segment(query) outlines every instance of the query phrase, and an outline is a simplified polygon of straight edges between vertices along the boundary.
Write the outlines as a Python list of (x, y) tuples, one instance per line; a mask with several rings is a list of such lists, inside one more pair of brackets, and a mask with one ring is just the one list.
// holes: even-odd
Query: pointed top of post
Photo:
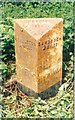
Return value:
[(23, 29), (29, 33), (27, 34), (29, 34), (37, 40), (39, 39), (50, 30), (57, 24), (62, 21), (62, 18), (27, 18), (25, 19), (15, 19), (15, 23), (16, 21), (18, 25), (19, 23), (19, 26)]

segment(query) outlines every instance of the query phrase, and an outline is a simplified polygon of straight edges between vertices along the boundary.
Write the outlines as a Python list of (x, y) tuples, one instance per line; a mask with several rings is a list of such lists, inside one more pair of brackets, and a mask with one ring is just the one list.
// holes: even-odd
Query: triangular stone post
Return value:
[(33, 96), (39, 96), (43, 98), (50, 96), (54, 96), (57, 92), (59, 87), (59, 84), (62, 79), (62, 54), (63, 36), (63, 22), (62, 18), (32, 18), (30, 19), (16, 19), (15, 22), (15, 44), (16, 62), (17, 80), (19, 88), (26, 94)]

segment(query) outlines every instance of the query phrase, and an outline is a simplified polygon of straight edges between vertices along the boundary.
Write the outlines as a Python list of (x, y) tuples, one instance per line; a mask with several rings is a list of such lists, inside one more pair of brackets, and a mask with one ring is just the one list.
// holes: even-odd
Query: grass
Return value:
[[(12, 3), (10, 2), (6, 3), (2, 3), (0, 6), (0, 8), (2, 12), (2, 18), (0, 18), (0, 40), (1, 38), (0, 44), (1, 42), (0, 50), (2, 50), (2, 55), (0, 55), (0, 59), (2, 59), (2, 61), (0, 61), (0, 68), (2, 71), (2, 73), (0, 73), (0, 78), (3, 77), (3, 84), (6, 84), (9, 80), (11, 77), (11, 76), (16, 74), (15, 69), (15, 60), (14, 33), (14, 19), (17, 18), (37, 18), (44, 17), (48, 18), (52, 17), (63, 18), (64, 22), (64, 34), (63, 41), (64, 39), (63, 52), (63, 79), (62, 77), (63, 83), (59, 90), (57, 95), (53, 98), (49, 98), (48, 100), (41, 100), (41, 98), (36, 99), (34, 98), (30, 98), (26, 96), (27, 100), (21, 95), (19, 95), (19, 100), (17, 100), (17, 95), (15, 90), (11, 91), (11, 93), (7, 92), (10, 89), (4, 87), (0, 87), (1, 90), (0, 91), (3, 91), (3, 94), (1, 94), (0, 99), (0, 103), (2, 100), (2, 109), (0, 108), (1, 112), (2, 110), (1, 116), (7, 118), (12, 118), (16, 117), (18, 118), (22, 117), (27, 118), (35, 117), (36, 118), (40, 117), (45, 118), (69, 118), (73, 119), (73, 72), (74, 52), (74, 35), (73, 30), (74, 32), (73, 23), (74, 18), (73, 11), (73, 3), (71, 2), (47, 2), (25, 2), (27, 3), (15, 2)], [(28, 101), (28, 103), (26, 107), (23, 103), (27, 102), (26, 101)], [(4, 96), (6, 95), (4, 93), (8, 93), (8, 96)], [(23, 99), (24, 98), (25, 101), (24, 102)], [(21, 101), (20, 99), (21, 97)]]

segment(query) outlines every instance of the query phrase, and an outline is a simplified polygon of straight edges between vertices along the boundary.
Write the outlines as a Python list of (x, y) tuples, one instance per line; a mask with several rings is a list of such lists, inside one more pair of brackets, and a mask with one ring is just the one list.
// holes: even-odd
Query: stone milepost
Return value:
[(15, 31), (14, 29), (15, 35), (15, 44), (16, 62), (17, 80), (17, 84), (21, 91), (28, 95), (29, 95), (37, 97), (39, 96), (43, 98), (50, 96), (54, 96), (57, 92), (59, 88), (60, 84), (60, 82), (62, 79), (62, 55), (63, 37), (63, 22), (62, 18), (32, 18), (30, 19), (16, 19), (15, 22)]

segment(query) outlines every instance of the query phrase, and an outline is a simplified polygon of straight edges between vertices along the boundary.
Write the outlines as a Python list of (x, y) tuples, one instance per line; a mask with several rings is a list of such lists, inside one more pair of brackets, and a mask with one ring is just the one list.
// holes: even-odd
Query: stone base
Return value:
[(29, 96), (34, 96), (35, 98), (40, 97), (42, 98), (40, 99), (48, 99), (50, 97), (54, 97), (57, 93), (61, 84), (61, 82), (59, 82), (49, 88), (44, 91), (40, 93), (36, 93), (36, 92), (32, 90), (17, 82), (17, 87), (25, 94)]

